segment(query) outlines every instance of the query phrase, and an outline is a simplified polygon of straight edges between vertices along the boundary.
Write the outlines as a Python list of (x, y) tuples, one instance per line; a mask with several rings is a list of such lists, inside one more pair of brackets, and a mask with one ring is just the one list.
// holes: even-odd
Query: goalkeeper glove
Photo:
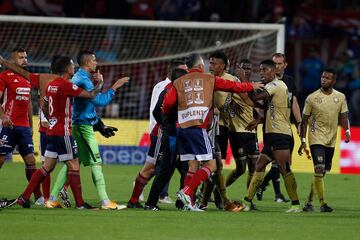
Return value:
[(117, 128), (110, 126), (106, 126), (99, 118), (99, 121), (93, 126), (93, 130), (95, 131), (99, 131), (101, 135), (107, 138), (108, 138), (115, 135), (115, 131), (116, 133), (118, 130)]

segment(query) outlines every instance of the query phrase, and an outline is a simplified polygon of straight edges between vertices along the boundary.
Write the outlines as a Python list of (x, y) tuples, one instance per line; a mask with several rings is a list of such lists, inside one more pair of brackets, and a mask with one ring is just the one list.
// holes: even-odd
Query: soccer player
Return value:
[[(106, 190), (106, 186), (104, 176), (102, 170), (102, 160), (100, 157), (99, 148), (96, 140), (94, 131), (99, 131), (103, 136), (108, 137), (113, 136), (118, 129), (108, 126), (106, 126), (97, 115), (95, 107), (98, 106), (105, 106), (111, 102), (118, 88), (119, 88), (130, 80), (127, 76), (116, 81), (109, 90), (104, 93), (98, 93), (94, 99), (87, 99), (75, 97), (74, 100), (74, 106), (72, 120), (73, 127), (72, 131), (79, 148), (78, 157), (79, 155), (79, 162), (85, 166), (91, 166), (92, 178), (101, 202), (101, 209), (105, 209), (120, 210), (126, 208), (126, 206), (117, 204), (109, 199)], [(91, 78), (91, 74), (94, 73), (94, 80), (103, 81), (103, 76), (99, 71), (95, 73), (97, 66), (96, 58), (93, 52), (85, 50), (86, 51), (80, 51), (77, 57), (77, 61), (80, 67), (76, 73), (72, 78), (72, 83), (85, 90), (90, 91), (94, 88), (94, 84)], [(55, 189), (58, 194), (66, 181), (67, 177), (64, 173), (65, 165), (58, 175), (59, 181), (57, 181), (52, 192), (51, 197), (59, 195), (53, 192)]]
[[(242, 93), (238, 94), (233, 94), (230, 106), (229, 137), (231, 148), (234, 156), (236, 167), (227, 177), (226, 182), (226, 187), (227, 187), (234, 183), (246, 170), (246, 164), (248, 168), (247, 188), (249, 185), (255, 169), (255, 164), (259, 154), (258, 142), (256, 133), (256, 129), (248, 131), (246, 128), (249, 123), (253, 120), (254, 110), (252, 101), (248, 101), (249, 98), (246, 93)], [(244, 82), (250, 82), (250, 78), (252, 73), (252, 64), (248, 59), (244, 59), (239, 62), (238, 68), (241, 68), (244, 72), (244, 77), (240, 80)]]
[[(0, 98), (3, 98), (2, 106), (0, 106), (0, 118), (2, 122), (2, 128), (0, 134), (0, 168), (1, 168), (5, 160), (6, 155), (14, 150), (15, 146), (18, 145), (20, 154), (25, 162), (25, 171), (27, 180), (29, 181), (36, 170), (33, 141), (32, 138), (32, 118), (29, 118), (29, 112), (32, 112), (31, 103), (31, 85), (28, 80), (10, 70), (6, 70), (0, 74)], [(15, 48), (11, 53), (11, 57), (10, 62), (19, 68), (26, 68), (28, 64), (26, 49), (20, 48)], [(37, 204), (43, 204), (44, 200), (39, 188), (35, 192), (35, 197)], [(1, 57), (2, 64), (6, 65), (5, 60)], [(32, 74), (30, 78), (36, 78), (37, 76)]]
[[(264, 147), (257, 162), (255, 172), (249, 186), (247, 196), (245, 197), (245, 201), (249, 202), (252, 209), (253, 204), (252, 200), (257, 190), (264, 178), (266, 166), (273, 160), (278, 164), (280, 172), (283, 176), (287, 192), (291, 200), (292, 207), (286, 212), (301, 212), (300, 204), (297, 193), (297, 187), (295, 177), (290, 167), (291, 159), (291, 142), (292, 134), (290, 120), (290, 111), (291, 105), (287, 87), (284, 82), (276, 78), (276, 70), (275, 63), (271, 60), (263, 60), (260, 65), (260, 76), (262, 81), (266, 82), (265, 90), (253, 96), (253, 101), (262, 100), (267, 100), (268, 105), (267, 107), (265, 120), (264, 143)], [(250, 125), (258, 121), (254, 121), (248, 125)]]
[[(0, 56), (0, 63), (7, 67), (9, 69), (22, 76), (30, 81), (31, 87), (38, 88), (39, 90), (39, 122), (40, 144), (40, 157), (43, 164), (45, 159), (44, 155), (46, 148), (46, 133), (48, 126), (48, 122), (43, 113), (41, 109), (43, 105), (44, 101), (44, 97), (46, 92), (46, 88), (49, 82), (60, 76), (53, 74), (48, 74), (44, 73), (38, 74), (33, 74), (11, 62), (7, 61)], [(42, 183), (43, 197), (44, 195), (45, 205), (50, 196), (50, 175), (47, 176)], [(55, 61), (61, 56), (59, 55), (54, 56), (51, 64), (52, 72), (54, 72)]]
[[(150, 190), (144, 209), (147, 210), (157, 211), (161, 209), (157, 205), (161, 189), (163, 189), (170, 180), (176, 167), (180, 174), (180, 190), (183, 186), (183, 181), (188, 170), (187, 162), (177, 161), (177, 157), (178, 155), (176, 138), (177, 120), (177, 106), (173, 106), (170, 116), (161, 114), (161, 109), (164, 97), (172, 85), (170, 82), (160, 94), (157, 102), (154, 108), (153, 113), (157, 123), (160, 124), (162, 133), (161, 140), (161, 147), (159, 157), (160, 163), (159, 170), (155, 177)], [(176, 68), (171, 71), (171, 82), (188, 73), (186, 69)], [(179, 201), (176, 202), (176, 207), (182, 209), (183, 206), (179, 205)]]
[(103, 82), (100, 80), (97, 86), (91, 92), (85, 91), (68, 81), (73, 75), (76, 67), (70, 57), (61, 57), (56, 61), (55, 66), (56, 73), (60, 76), (49, 83), (46, 90), (45, 104), (42, 109), (49, 122), (49, 127), (47, 131), (47, 143), (45, 155), (45, 161), (41, 168), (36, 170), (24, 192), (14, 202), (9, 202), (5, 207), (13, 206), (16, 202), (24, 208), (29, 208), (30, 204), (29, 197), (45, 178), (55, 167), (58, 160), (65, 163), (68, 167), (68, 178), (75, 200), (77, 209), (91, 209), (92, 207), (83, 201), (82, 197), (80, 176), (79, 171), (80, 166), (77, 157), (77, 146), (72, 136), (71, 131), (72, 126), (71, 122), (72, 104), (73, 95), (84, 98), (94, 98), (101, 89)]
[[(316, 193), (320, 202), (320, 212), (331, 212), (334, 210), (329, 206), (328, 206), (324, 198), (325, 187), (324, 186), (324, 179), (325, 173), (331, 171), (332, 161), (336, 141), (338, 122), (345, 131), (346, 143), (350, 141), (351, 136), (350, 131), (350, 126), (348, 118), (348, 109), (345, 95), (333, 88), (336, 81), (336, 72), (332, 69), (329, 68), (324, 70), (321, 76), (321, 88), (308, 96), (305, 103), (301, 125), (301, 132), (300, 132), (302, 143), (298, 151), (299, 155), (302, 155), (303, 150), (306, 149), (306, 137), (307, 125), (309, 124), (308, 138), (314, 166), (314, 175), (311, 187), (311, 191)], [(311, 192), (303, 209), (305, 211), (314, 211), (314, 208), (312, 204), (312, 194)]]
[[(235, 205), (228, 197), (226, 191), (225, 180), (222, 172), (223, 166), (223, 161), (226, 157), (228, 142), (228, 132), (230, 113), (230, 105), (232, 94), (224, 91), (216, 91), (214, 94), (214, 100), (215, 114), (214, 118), (216, 118), (214, 128), (219, 130), (215, 136), (215, 156), (217, 167), (212, 177), (212, 182), (206, 180), (203, 190), (203, 196), (201, 200), (201, 208), (206, 209), (208, 204), (208, 200), (213, 189), (213, 182), (220, 194), (221, 202), (220, 204), (216, 202), (216, 196), (215, 199), (216, 206), (221, 209), (223, 208), (227, 211), (237, 212), (242, 210), (242, 207)], [(218, 51), (210, 55), (209, 60), (209, 66), (210, 72), (214, 75), (230, 81), (236, 81), (236, 77), (226, 72), (228, 60), (224, 53)]]
[(182, 61), (175, 60), (171, 62), (168, 67), (168, 71), (166, 79), (156, 84), (153, 89), (151, 98), (150, 109), (150, 130), (149, 128), (150, 136), (150, 145), (144, 166), (143, 167), (138, 174), (136, 178), (131, 197), (127, 204), (127, 208), (144, 208), (139, 202), (139, 197), (150, 178), (155, 171), (155, 167), (158, 157), (161, 146), (161, 140), (162, 134), (160, 126), (156, 121), (153, 114), (153, 111), (161, 93), (164, 89), (172, 86), (170, 78), (173, 69), (179, 68), (187, 70), (186, 64)]
[[(164, 98), (162, 113), (167, 114), (171, 114), (172, 107), (178, 105), (178, 122), (180, 126), (177, 133), (178, 142), (180, 157), (181, 161), (188, 161), (189, 166), (189, 170), (184, 182), (185, 187), (177, 193), (178, 198), (184, 203), (186, 209), (197, 211), (198, 209), (194, 208), (191, 197), (194, 195), (194, 190), (216, 170), (216, 162), (214, 158), (214, 154), (207, 130), (212, 119), (213, 93), (218, 90), (222, 91), (237, 92), (243, 92), (252, 91), (263, 86), (262, 84), (252, 83), (242, 83), (225, 80), (219, 77), (204, 73), (204, 63), (202, 57), (197, 54), (193, 54), (188, 59), (187, 64), (190, 69), (188, 73), (175, 81), (172, 88), (166, 94)], [(200, 161), (203, 167), (199, 169)]]
[[(291, 112), (298, 130), (299, 135), (299, 129), (301, 121), (301, 114), (299, 105), (297, 99), (297, 90), (294, 78), (284, 73), (287, 66), (286, 57), (283, 53), (275, 53), (272, 57), (276, 67), (276, 77), (281, 80), (285, 83), (288, 89), (289, 97), (291, 100)], [(270, 180), (272, 180), (274, 190), (275, 194), (275, 198), (274, 201), (279, 202), (288, 202), (281, 192), (280, 185), (280, 174), (278, 166), (275, 162), (273, 162), (270, 171), (266, 175), (262, 184), (258, 189), (257, 196), (258, 200), (262, 200), (262, 195), (268, 185)], [(294, 144), (294, 139), (292, 135), (291, 153), (292, 155)]]

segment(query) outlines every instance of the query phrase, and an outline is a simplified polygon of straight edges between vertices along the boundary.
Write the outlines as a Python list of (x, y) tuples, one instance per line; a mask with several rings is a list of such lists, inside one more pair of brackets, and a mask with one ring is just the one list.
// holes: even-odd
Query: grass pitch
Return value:
[[(129, 209), (118, 211), (81, 211), (73, 209), (46, 209), (34, 206), (30, 209), (23, 209), (18, 206), (0, 211), (0, 240), (21, 239), (107, 239), (152, 239), (156, 240), (167, 239), (274, 239), (359, 239), (358, 230), (360, 223), (359, 191), (360, 181), (359, 176), (330, 174), (325, 177), (326, 198), (330, 206), (336, 209), (331, 213), (320, 213), (318, 201), (314, 201), (317, 212), (311, 213), (288, 214), (284, 212), (291, 205), (287, 203), (277, 203), (273, 201), (274, 193), (270, 185), (265, 192), (263, 201), (254, 201), (260, 211), (252, 212), (231, 213), (217, 210), (211, 202), (209, 211), (202, 213), (177, 211), (173, 205), (159, 204), (162, 210), (157, 212)], [(132, 183), (141, 166), (111, 166), (107, 165), (104, 169), (109, 197), (123, 204), (129, 199), (132, 189)], [(15, 198), (21, 193), (26, 185), (24, 170), (24, 164), (16, 163), (6, 163), (0, 171), (0, 198)], [(89, 167), (81, 169), (84, 199), (94, 205), (99, 205), (95, 189), (92, 183)], [(300, 199), (303, 205), (309, 190), (312, 174), (296, 174)], [(228, 189), (229, 196), (234, 200), (241, 199), (245, 194), (245, 187), (246, 176), (244, 176)], [(175, 200), (175, 193), (178, 187), (178, 175), (176, 172), (170, 186), (170, 196)], [(61, 166), (60, 164), (52, 174), (53, 180)]]

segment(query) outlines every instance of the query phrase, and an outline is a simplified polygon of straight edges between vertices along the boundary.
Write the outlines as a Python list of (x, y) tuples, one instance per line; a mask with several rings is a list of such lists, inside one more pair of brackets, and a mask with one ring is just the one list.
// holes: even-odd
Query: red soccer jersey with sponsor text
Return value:
[(62, 78), (56, 78), (48, 84), (46, 91), (46, 95), (45, 100), (48, 101), (49, 119), (49, 127), (47, 131), (47, 135), (58, 136), (71, 136), (72, 124), (71, 116), (72, 114), (72, 97), (77, 96), (81, 93), (83, 89), (79, 88), (74, 84), (67, 80)]
[[(7, 114), (13, 123), (14, 126), (19, 126), (28, 127), (30, 126), (29, 122), (28, 111), (31, 98), (31, 86), (29, 81), (21, 76), (9, 70), (0, 73), (0, 91), (3, 92), (3, 102), (2, 104), (5, 114)], [(29, 78), (33, 78), (36, 82), (36, 75), (31, 74)]]

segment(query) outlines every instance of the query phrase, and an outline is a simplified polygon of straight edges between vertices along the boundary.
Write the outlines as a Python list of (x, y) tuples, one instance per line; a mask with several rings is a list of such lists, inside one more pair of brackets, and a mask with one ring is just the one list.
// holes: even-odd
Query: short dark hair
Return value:
[(199, 63), (200, 59), (202, 59), (201, 55), (199, 54), (193, 54), (189, 55), (186, 59), (186, 61), (185, 61), (187, 66), (189, 67), (187, 68), (193, 68)]
[(173, 83), (173, 81), (188, 73), (185, 69), (175, 68), (177, 69), (174, 69), (172, 70), (170, 79)]
[(274, 53), (272, 56), (272, 58), (277, 57), (275, 58), (280, 58), (280, 57), (284, 58), (284, 62), (286, 62), (286, 58), (285, 54), (281, 53)]
[(276, 68), (275, 64), (272, 60), (268, 59), (267, 60), (263, 60), (260, 64), (261, 65), (265, 65), (271, 68)]
[(173, 60), (169, 63), (168, 68), (168, 72), (171, 73), (174, 69), (178, 68), (179, 65), (185, 65), (185, 62), (181, 60), (176, 60), (178, 59), (174, 60)]
[(210, 58), (214, 58), (221, 59), (225, 65), (225, 70), (226, 68), (228, 63), (228, 59), (225, 54), (225, 53), (221, 51), (217, 51), (213, 53), (208, 57)]
[(26, 52), (25, 48), (21, 47), (17, 47), (13, 49), (12, 48), (11, 53), (22, 52)]
[(242, 58), (239, 62), (240, 65), (242, 63), (247, 64), (252, 64), (249, 59), (245, 58), (243, 60)]
[(53, 67), (55, 72), (53, 73), (61, 75), (64, 74), (71, 63), (72, 59), (70, 57), (66, 56), (58, 56), (54, 62), (54, 67)]
[(77, 56), (77, 62), (79, 65), (80, 66), (84, 66), (85, 62), (85, 57), (90, 55), (94, 55), (95, 54), (91, 51), (87, 50), (83, 50), (79, 52)]
[(56, 66), (56, 62), (62, 57), (64, 56), (61, 55), (54, 55), (51, 61), (50, 69), (53, 74), (58, 74), (57, 71)]
[(337, 73), (337, 71), (335, 69), (331, 68), (326, 68), (322, 71), (324, 72), (328, 72), (333, 74), (336, 79)]

